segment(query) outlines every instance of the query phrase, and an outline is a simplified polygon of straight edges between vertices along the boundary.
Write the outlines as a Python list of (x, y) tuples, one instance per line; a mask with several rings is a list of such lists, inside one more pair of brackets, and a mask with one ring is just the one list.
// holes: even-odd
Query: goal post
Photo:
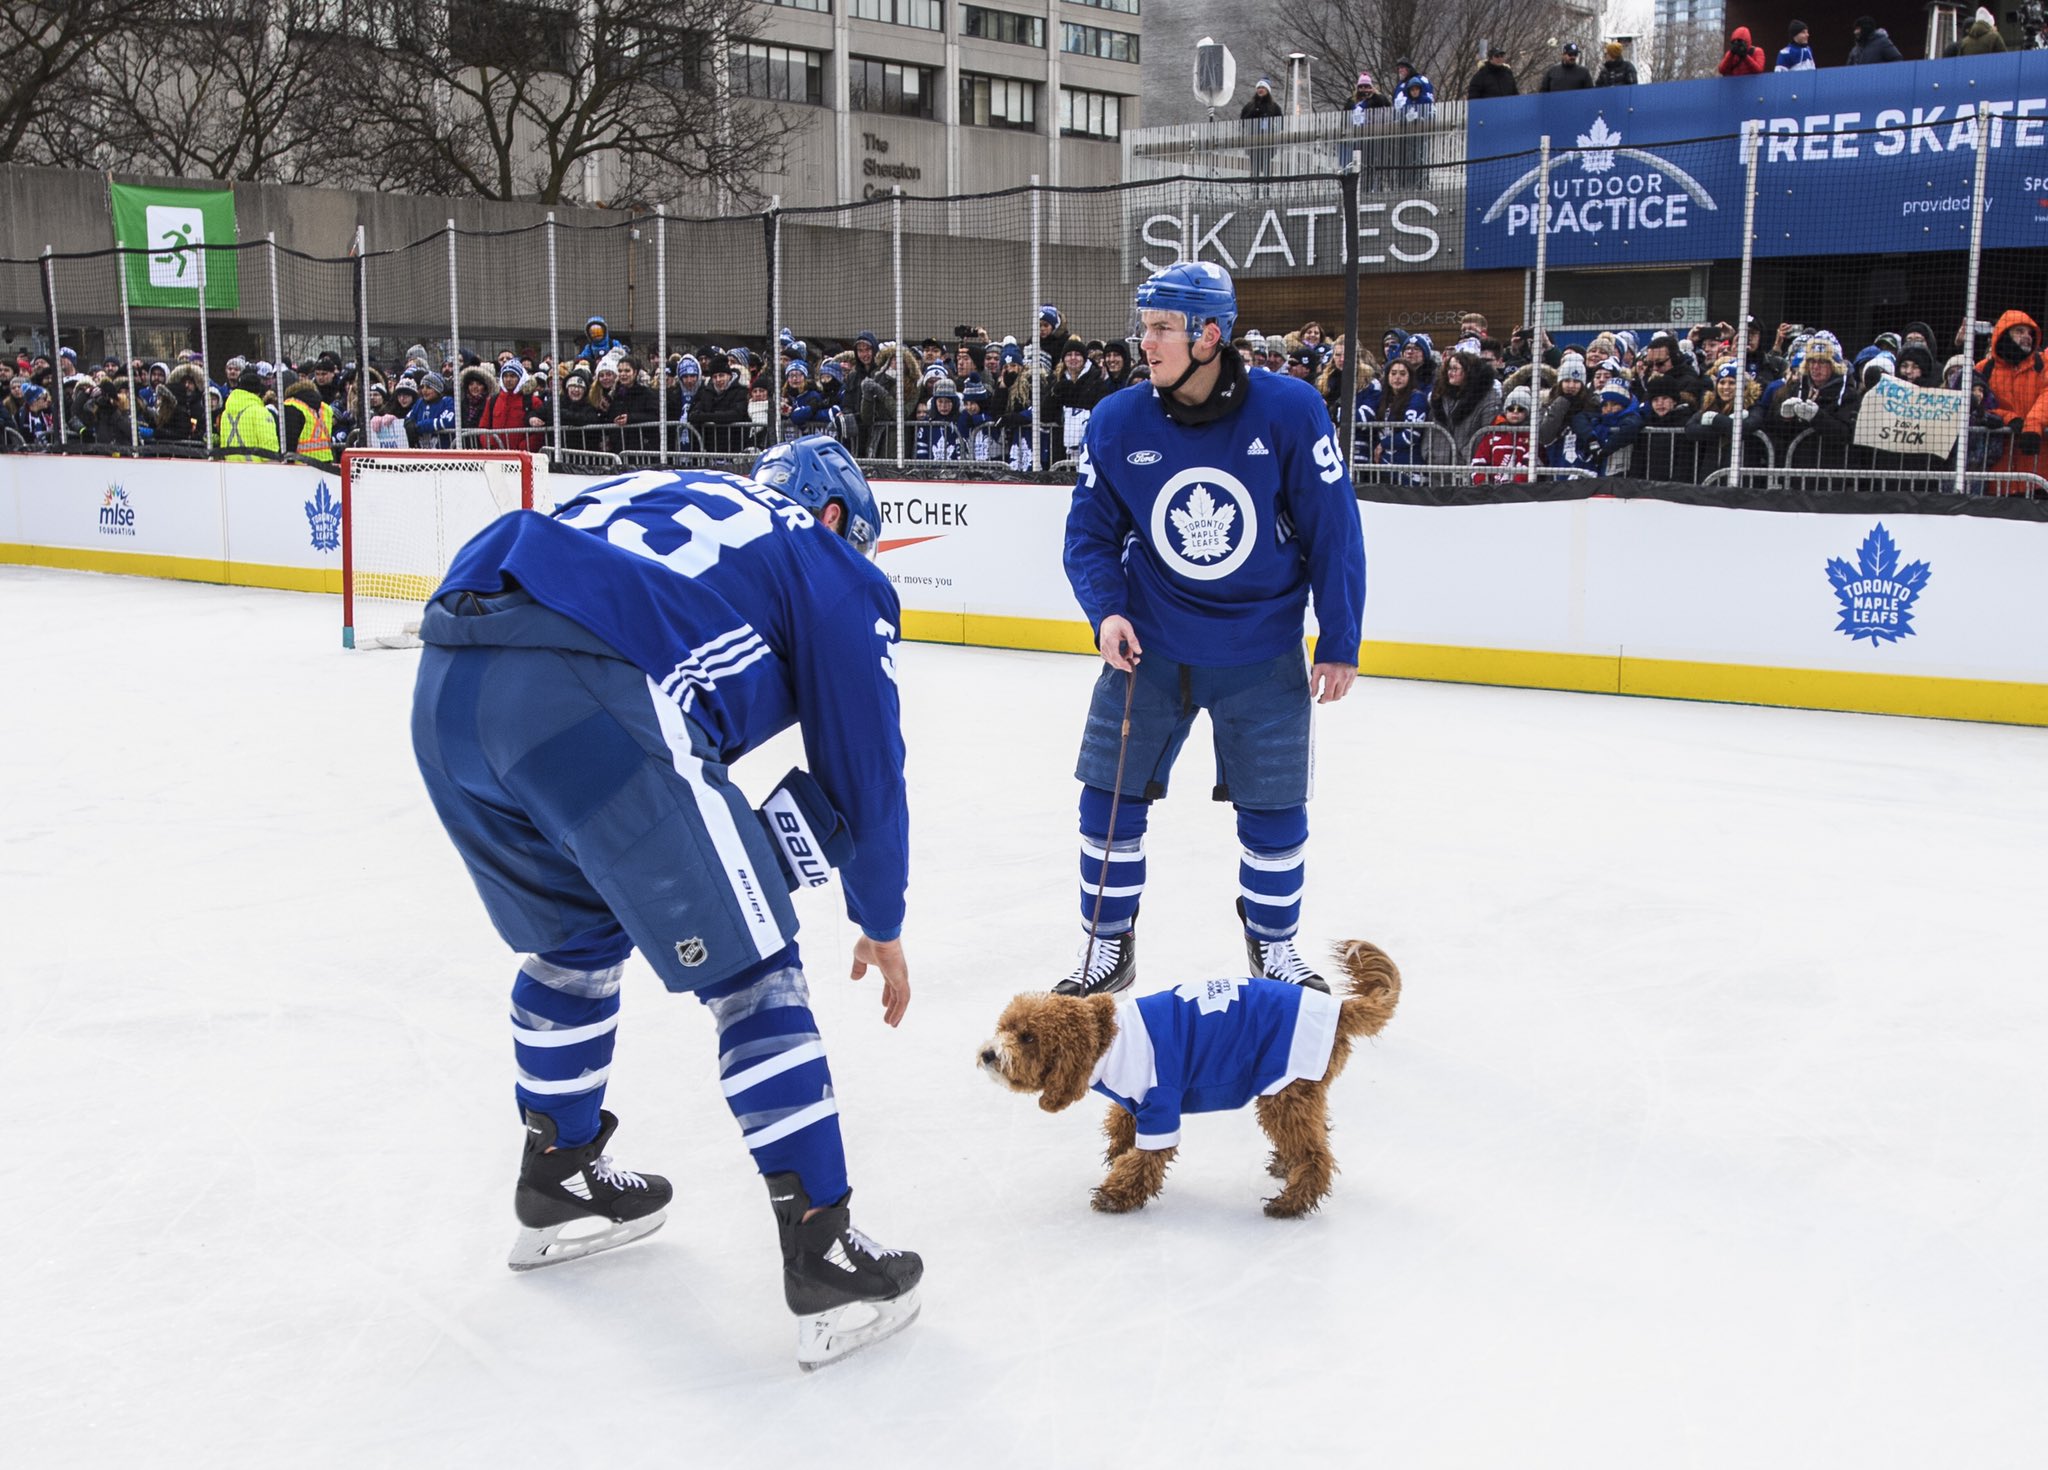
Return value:
[(341, 532), (344, 648), (415, 647), (425, 603), (435, 594), (459, 548), (500, 515), (516, 509), (549, 509), (544, 491), (536, 493), (536, 455), (520, 451), (346, 449), (342, 455)]

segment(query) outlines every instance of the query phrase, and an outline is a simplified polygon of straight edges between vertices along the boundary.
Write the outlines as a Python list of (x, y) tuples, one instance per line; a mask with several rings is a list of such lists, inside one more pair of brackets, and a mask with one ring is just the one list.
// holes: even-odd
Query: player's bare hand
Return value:
[(1101, 656), (1110, 666), (1120, 671), (1129, 672), (1134, 671), (1142, 651), (1136, 632), (1129, 620), (1119, 615), (1111, 615), (1104, 618), (1100, 626), (1098, 645)]
[(883, 980), (884, 1021), (891, 1027), (897, 1026), (906, 1012), (911, 998), (911, 990), (904, 951), (900, 940), (878, 941), (864, 935), (854, 945), (851, 978), (857, 981), (863, 978), (871, 965), (880, 970)]
[(1310, 678), (1312, 695), (1317, 704), (1330, 704), (1342, 699), (1351, 689), (1356, 679), (1357, 670), (1351, 665), (1339, 663), (1317, 663), (1312, 666)]

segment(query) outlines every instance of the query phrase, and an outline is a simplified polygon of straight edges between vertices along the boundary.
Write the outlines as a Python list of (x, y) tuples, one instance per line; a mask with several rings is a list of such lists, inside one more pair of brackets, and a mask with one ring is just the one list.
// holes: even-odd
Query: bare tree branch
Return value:
[(6, 0), (0, 7), (0, 54), (7, 62), (0, 70), (0, 162), (43, 163), (53, 161), (40, 149), (49, 124), (60, 121), (75, 103), (75, 86), (83, 69), (99, 49), (131, 31), (148, 27), (163, 5), (163, 0)]
[(1565, 40), (1576, 39), (1590, 47), (1594, 36), (1574, 34), (1574, 13), (1549, 0), (1275, 0), (1258, 49), (1276, 83), (1285, 78), (1285, 55), (1297, 50), (1316, 58), (1312, 86), (1317, 107), (1324, 110), (1348, 105), (1357, 72), (1371, 72), (1383, 94), (1393, 93), (1396, 63), (1406, 60), (1431, 80), (1438, 100), (1461, 99), (1472, 75), (1482, 63), (1488, 41), (1503, 45), (1523, 91), (1531, 92)]

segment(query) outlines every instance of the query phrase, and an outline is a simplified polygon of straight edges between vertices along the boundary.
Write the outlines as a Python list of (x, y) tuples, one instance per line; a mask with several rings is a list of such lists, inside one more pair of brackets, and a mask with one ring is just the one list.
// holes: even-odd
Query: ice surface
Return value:
[[(1332, 1091), (1341, 1179), (1320, 1216), (1293, 1224), (1260, 1215), (1265, 1152), (1249, 1113), (1193, 1118), (1163, 1198), (1136, 1217), (1094, 1216), (1098, 1107), (1049, 1116), (978, 1075), (973, 1054), (1006, 996), (1056, 977), (1077, 940), (1070, 764), (1093, 667), (1079, 658), (916, 645), (900, 656), (913, 777), (912, 1009), (900, 1033), (881, 1025), (876, 982), (849, 985), (835, 888), (806, 899), (810, 968), (844, 1111), (862, 1228), (927, 1256), (924, 1319), (905, 1336), (813, 1378), (797, 1373), (768, 1204), (715, 1086), (709, 1018), (634, 963), (612, 1091), (621, 1161), (677, 1180), (669, 1227), (632, 1249), (526, 1277), (505, 1270), (517, 1149), (503, 998), (513, 971), (428, 807), (410, 759), (406, 713), (416, 653), (342, 653), (334, 599), (0, 567), (0, 859), (11, 1262), (0, 1295), (0, 1453), (10, 1465), (293, 1466), (1247, 1466), (1315, 1459), (1398, 1467), (1988, 1466), (2038, 1463), (2048, 1423), (2048, 987), (2039, 914), (2048, 843), (2048, 734), (2035, 730), (1368, 680), (1320, 721), (1305, 936), (1375, 938), (1404, 966), (1403, 1010)], [(1152, 829), (1141, 987), (1236, 969), (1235, 842), (1198, 734)], [(787, 742), (740, 769), (757, 795), (792, 763)]]

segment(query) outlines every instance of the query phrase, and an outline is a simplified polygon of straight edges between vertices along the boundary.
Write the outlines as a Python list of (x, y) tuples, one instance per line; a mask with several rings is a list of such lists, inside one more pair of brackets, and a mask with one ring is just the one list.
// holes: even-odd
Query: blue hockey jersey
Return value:
[(1242, 406), (1205, 426), (1173, 424), (1149, 384), (1134, 385), (1105, 398), (1091, 414), (1066, 530), (1064, 565), (1080, 605), (1095, 629), (1112, 613), (1129, 617), (1145, 651), (1178, 663), (1219, 668), (1272, 660), (1301, 642), (1311, 589), (1320, 630), (1316, 661), (1356, 664), (1366, 589), (1366, 565), (1358, 507), (1324, 403), (1312, 384), (1282, 375), (1250, 373)]
[(1341, 1003), (1328, 994), (1283, 982), (1260, 979), (1212, 979), (1118, 1003), (1116, 1038), (1091, 1077), (1091, 1087), (1134, 1114), (1139, 1149), (1160, 1150), (1178, 1145), (1181, 1114), (1236, 1109), (1258, 1096), (1274, 1094), (1298, 1078), (1321, 1078), (1328, 1068)]
[(808, 767), (848, 822), (856, 852), (841, 870), (849, 917), (874, 939), (895, 938), (902, 925), (908, 854), (903, 744), (893, 654), (901, 626), (898, 598), (883, 573), (801, 506), (774, 490), (726, 473), (647, 471), (595, 485), (548, 516), (525, 510), (500, 517), (458, 552), (439, 593), (501, 591), (514, 584), (601, 639), (649, 677), (704, 731), (721, 761), (730, 762), (792, 725), (801, 725)]

